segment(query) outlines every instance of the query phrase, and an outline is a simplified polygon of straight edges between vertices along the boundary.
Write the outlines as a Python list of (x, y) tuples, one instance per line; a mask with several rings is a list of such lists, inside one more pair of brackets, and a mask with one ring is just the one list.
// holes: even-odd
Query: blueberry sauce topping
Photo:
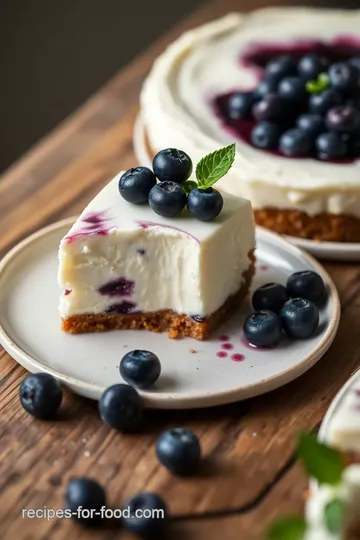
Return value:
[(112, 297), (117, 296), (132, 296), (134, 289), (134, 285), (135, 285), (134, 281), (128, 280), (122, 277), (121, 278), (111, 281), (100, 287), (98, 290), (100, 294), (110, 296)]

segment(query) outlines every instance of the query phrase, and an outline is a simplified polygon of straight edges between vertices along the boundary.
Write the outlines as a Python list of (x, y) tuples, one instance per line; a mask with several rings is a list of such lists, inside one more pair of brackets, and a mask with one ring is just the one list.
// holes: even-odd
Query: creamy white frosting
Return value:
[[(250, 202), (224, 193), (224, 207), (219, 216), (211, 222), (199, 222), (185, 210), (179, 217), (169, 219), (156, 215), (148, 205), (132, 205), (121, 197), (118, 190), (119, 173), (95, 198), (87, 207), (60, 244), (58, 280), (60, 287), (71, 292), (61, 294), (59, 311), (63, 319), (75, 314), (103, 312), (115, 304), (129, 302), (134, 306), (128, 312), (140, 311), (145, 312), (169, 309), (179, 313), (203, 316), (209, 315), (218, 309), (227, 298), (239, 290), (243, 281), (242, 275), (250, 266), (248, 255), (255, 245), (255, 230)], [(122, 295), (101, 294), (100, 288), (119, 279), (125, 280)]]
[[(239, 55), (244, 48), (254, 43), (291, 42), (301, 39), (315, 39), (327, 42), (339, 36), (360, 36), (360, 11), (301, 8), (267, 8), (245, 15), (234, 13), (185, 33), (167, 49), (155, 62), (142, 90), (141, 97), (141, 111), (151, 147), (156, 151), (171, 146), (183, 149), (196, 161), (209, 152), (234, 140), (224, 129), (212, 110), (211, 99), (217, 95), (236, 89), (254, 88), (256, 81), (256, 73), (239, 63)], [(313, 159), (291, 159), (266, 153), (238, 140), (235, 164), (228, 175), (218, 183), (219, 188), (227, 192), (250, 199), (254, 208), (272, 207), (302, 210), (312, 215), (324, 212), (339, 214), (344, 213), (360, 217), (360, 159), (352, 163), (337, 164), (321, 162)]]

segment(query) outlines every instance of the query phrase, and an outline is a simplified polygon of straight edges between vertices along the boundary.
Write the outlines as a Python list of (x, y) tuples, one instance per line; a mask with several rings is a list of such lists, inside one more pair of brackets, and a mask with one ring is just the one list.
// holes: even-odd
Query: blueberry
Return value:
[(106, 507), (106, 494), (102, 486), (92, 479), (84, 477), (72, 477), (69, 481), (66, 488), (65, 501), (65, 508), (72, 511), (72, 519), (88, 525), (98, 525), (101, 521), (101, 516), (99, 515), (91, 517), (90, 511), (91, 512), (100, 514), (102, 508)]
[(124, 504), (123, 510), (122, 523), (129, 531), (143, 539), (158, 539), (162, 537), (166, 529), (168, 522), (168, 513), (166, 505), (162, 498), (154, 493), (144, 492), (135, 495)]
[(299, 116), (296, 123), (297, 127), (309, 135), (313, 138), (322, 133), (325, 129), (323, 118), (317, 114), (304, 114)]
[(331, 109), (327, 112), (326, 119), (326, 125), (330, 131), (344, 132), (351, 132), (357, 130), (360, 126), (360, 111), (349, 105), (341, 105)]
[(262, 310), (254, 313), (247, 317), (243, 326), (243, 331), (246, 338), (250, 344), (260, 347), (268, 347), (277, 344), (281, 337), (282, 330), (279, 318), (273, 311)]
[(283, 77), (290, 76), (296, 74), (297, 67), (294, 59), (289, 55), (281, 55), (270, 60), (266, 66), (266, 74), (272, 77), (277, 77), (278, 81)]
[(22, 382), (20, 386), (20, 401), (24, 409), (30, 414), (38, 418), (45, 419), (49, 419), (54, 417), (60, 406), (62, 399), (62, 388), (58, 380), (48, 373), (38, 373), (27, 376)]
[(172, 148), (161, 150), (154, 158), (153, 163), (153, 169), (156, 176), (161, 182), (166, 181), (170, 181), (180, 183), (186, 181), (191, 175), (193, 168), (192, 162), (189, 156), (185, 152)]
[(331, 88), (327, 88), (327, 89), (320, 93), (311, 95), (309, 101), (309, 108), (311, 113), (322, 115), (325, 115), (327, 111), (331, 108), (341, 104), (341, 95), (335, 90)]
[(152, 352), (145, 350), (134, 350), (127, 353), (122, 359), (120, 363), (120, 373), (123, 379), (130, 385), (140, 388), (148, 388), (152, 386), (160, 376), (161, 370), (161, 366), (159, 358)]
[(279, 148), (282, 153), (287, 156), (305, 156), (309, 154), (312, 148), (312, 139), (310, 135), (304, 131), (298, 128), (293, 128), (283, 133), (280, 139), (279, 144)]
[(152, 188), (156, 183), (156, 178), (153, 172), (146, 167), (139, 167), (135, 168), (132, 168), (126, 171), (119, 179), (119, 191), (122, 197), (127, 201), (133, 204), (141, 204), (147, 202), (149, 193)]
[(252, 298), (252, 306), (255, 311), (268, 310), (278, 314), (284, 304), (289, 298), (286, 289), (283, 285), (276, 283), (269, 283), (262, 286), (255, 291)]
[(279, 127), (275, 124), (268, 122), (259, 122), (253, 129), (251, 133), (251, 141), (254, 146), (258, 148), (270, 150), (276, 148), (278, 144), (279, 139), (281, 132)]
[(299, 60), (298, 67), (298, 72), (302, 79), (306, 81), (317, 79), (318, 75), (321, 73), (327, 72), (329, 64), (329, 61), (324, 57), (311, 53), (304, 56)]
[(196, 435), (191, 431), (185, 428), (173, 428), (161, 434), (156, 441), (156, 453), (159, 460), (164, 466), (172, 472), (179, 475), (185, 475), (194, 472), (199, 466), (201, 458), (201, 449), (199, 441)]
[(254, 118), (258, 121), (265, 121), (276, 122), (280, 120), (284, 114), (284, 102), (277, 93), (271, 93), (266, 96), (260, 101), (255, 104), (252, 109), (252, 114)]
[(319, 312), (315, 305), (309, 300), (301, 298), (292, 298), (283, 307), (280, 313), (280, 320), (284, 330), (289, 337), (300, 339), (304, 339), (312, 337), (317, 329), (319, 324)]
[(341, 92), (348, 92), (360, 87), (360, 72), (356, 67), (349, 63), (340, 62), (335, 64), (330, 67), (329, 72), (330, 85), (335, 89)]
[(278, 91), (280, 97), (286, 100), (293, 102), (299, 102), (303, 101), (307, 94), (306, 93), (304, 82), (301, 78), (293, 76), (294, 77), (287, 77), (282, 79), (279, 84)]
[(292, 298), (302, 297), (315, 303), (323, 301), (326, 292), (324, 283), (320, 275), (313, 271), (307, 270), (303, 271), (300, 271), (293, 274), (289, 277), (286, 286), (288, 295)]
[(241, 118), (245, 118), (249, 116), (251, 111), (252, 106), (254, 101), (252, 92), (236, 92), (230, 96), (227, 105), (227, 114), (230, 119), (235, 120)]
[(315, 142), (317, 153), (319, 157), (324, 160), (328, 160), (339, 159), (343, 158), (347, 152), (347, 144), (337, 133), (331, 132), (326, 132), (318, 136)]
[(123, 384), (116, 384), (106, 389), (101, 396), (99, 403), (99, 410), (101, 419), (111, 427), (121, 431), (133, 431), (138, 427), (142, 419), (143, 408), (141, 398), (135, 389), (130, 386)]
[(187, 205), (189, 212), (201, 221), (210, 221), (220, 214), (223, 207), (223, 198), (220, 192), (210, 187), (211, 188), (204, 189), (196, 188), (190, 191), (187, 201)]
[(276, 92), (278, 85), (278, 79), (275, 77), (267, 77), (261, 81), (256, 88), (253, 95), (255, 101), (256, 100), (260, 100), (262, 99), (270, 93), (272, 93)]
[(187, 197), (185, 192), (179, 183), (171, 181), (164, 181), (155, 185), (151, 190), (149, 194), (149, 205), (156, 214), (166, 217), (175, 217), (182, 211), (185, 206)]
[(355, 56), (349, 59), (349, 64), (353, 66), (359, 70), (360, 70), (360, 56)]

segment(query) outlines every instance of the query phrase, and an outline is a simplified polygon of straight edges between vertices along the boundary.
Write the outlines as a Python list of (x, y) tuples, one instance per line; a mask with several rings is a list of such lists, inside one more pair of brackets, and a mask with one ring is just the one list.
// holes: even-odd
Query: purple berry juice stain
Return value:
[(236, 362), (241, 362), (245, 360), (245, 355), (238, 353), (236, 353), (231, 355), (231, 359)]
[(221, 346), (222, 349), (228, 350), (232, 350), (234, 348), (232, 344), (230, 343), (223, 343)]
[(226, 358), (228, 355), (228, 353), (224, 351), (218, 351), (216, 354), (217, 357), (220, 358)]
[(65, 289), (64, 294), (65, 296), (69, 295), (72, 291), (71, 289)]
[(146, 250), (141, 248), (139, 248), (138, 250), (137, 248), (137, 252), (140, 256), (141, 254), (142, 256), (146, 254)]

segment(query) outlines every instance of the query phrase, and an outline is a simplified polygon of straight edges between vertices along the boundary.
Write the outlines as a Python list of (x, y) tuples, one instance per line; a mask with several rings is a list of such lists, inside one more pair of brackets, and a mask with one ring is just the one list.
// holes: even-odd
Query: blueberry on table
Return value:
[(326, 132), (319, 135), (316, 139), (315, 144), (318, 157), (324, 160), (331, 160), (340, 159), (346, 156), (348, 148), (346, 141), (340, 137), (340, 135), (334, 132)]
[(166, 181), (181, 183), (187, 180), (190, 176), (193, 169), (193, 165), (191, 159), (184, 151), (172, 148), (168, 148), (160, 151), (153, 159), (153, 169), (156, 176), (161, 182)]
[(354, 107), (350, 105), (341, 105), (331, 109), (327, 112), (326, 119), (326, 126), (330, 131), (343, 132), (349, 133), (359, 129), (360, 125), (360, 111)]
[(235, 120), (249, 117), (254, 100), (252, 92), (236, 92), (230, 96), (227, 102), (227, 115), (229, 119)]
[(283, 77), (290, 76), (296, 74), (297, 66), (295, 60), (289, 55), (281, 55), (274, 58), (267, 63), (266, 68), (266, 73), (268, 76), (277, 77), (278, 81)]
[(244, 334), (249, 343), (258, 347), (268, 347), (276, 345), (279, 341), (281, 337), (282, 331), (280, 320), (276, 313), (268, 310), (261, 310), (249, 315), (244, 322), (243, 329)]
[(324, 300), (326, 293), (325, 285), (323, 280), (319, 274), (310, 270), (303, 270), (305, 271), (300, 271), (293, 274), (288, 278), (286, 287), (289, 297), (294, 298), (301, 297), (309, 300), (315, 303), (321, 302)]
[(223, 207), (223, 198), (220, 192), (210, 187), (206, 189), (196, 188), (191, 191), (188, 196), (187, 203), (188, 210), (196, 219), (203, 221), (210, 221), (219, 215)]
[(127, 201), (133, 204), (142, 204), (147, 202), (149, 193), (152, 188), (156, 183), (156, 178), (153, 172), (148, 167), (139, 167), (135, 168), (132, 168), (126, 171), (119, 179), (119, 191), (122, 197)]
[(54, 377), (47, 373), (38, 373), (27, 376), (20, 385), (20, 402), (24, 409), (30, 414), (37, 418), (44, 419), (50, 419), (54, 417), (60, 406), (62, 399), (62, 388), (60, 382)]
[(168, 217), (174, 217), (181, 213), (181, 212), (185, 206), (187, 198), (184, 190), (179, 183), (172, 181), (162, 181), (154, 186), (150, 191), (148, 200), (150, 206), (155, 213), (161, 216)]
[(284, 102), (278, 94), (274, 93), (269, 93), (271, 94), (266, 95), (263, 99), (255, 104), (252, 109), (252, 114), (254, 118), (258, 121), (266, 121), (275, 122), (280, 120), (284, 113)]
[(99, 410), (101, 419), (111, 427), (124, 432), (136, 430), (140, 424), (142, 419), (143, 409), (142, 401), (136, 390), (130, 386), (123, 384), (116, 384), (106, 389), (101, 396), (99, 403)]
[(311, 53), (304, 56), (299, 60), (298, 67), (298, 74), (302, 77), (304, 81), (313, 80), (317, 78), (320, 73), (327, 72), (329, 64), (329, 62), (326, 58), (313, 53)]
[[(104, 488), (97, 482), (93, 479), (85, 477), (72, 477), (69, 481), (66, 488), (65, 501), (65, 508), (71, 510), (73, 519), (87, 525), (98, 525), (101, 521), (101, 509), (106, 507), (106, 494)], [(93, 511), (93, 515), (91, 518), (91, 511)]]
[(134, 350), (127, 353), (122, 359), (120, 363), (120, 373), (123, 379), (130, 385), (140, 388), (150, 388), (156, 381), (159, 377), (161, 372), (161, 364), (159, 358), (152, 352), (145, 350)]
[(301, 129), (301, 130), (309, 135), (313, 138), (325, 131), (325, 127), (323, 118), (318, 114), (303, 114), (298, 117), (296, 123), (297, 127)]
[(199, 441), (196, 435), (191, 431), (185, 428), (173, 428), (161, 434), (156, 441), (156, 453), (159, 460), (167, 469), (176, 474), (181, 475), (189, 474), (195, 472), (200, 463), (201, 457), (201, 449)]
[(331, 108), (341, 104), (342, 99), (340, 94), (335, 89), (331, 88), (326, 88), (323, 92), (316, 94), (311, 95), (309, 101), (309, 108), (311, 113), (322, 115), (325, 115), (327, 111)]
[(310, 135), (304, 131), (298, 128), (295, 128), (285, 131), (280, 138), (279, 144), (279, 148), (282, 153), (286, 156), (305, 156), (309, 155), (312, 149), (313, 144), (312, 139)]
[(166, 504), (160, 496), (154, 493), (148, 492), (142, 492), (129, 499), (124, 505), (123, 510), (122, 523), (129, 531), (143, 539), (150, 539), (159, 540), (165, 532), (168, 522), (168, 512)]
[(344, 62), (340, 62), (334, 64), (330, 67), (329, 72), (330, 85), (335, 89), (341, 92), (348, 92), (356, 89), (360, 89), (360, 73), (357, 67), (349, 63)]
[(279, 139), (281, 132), (279, 126), (273, 123), (267, 122), (259, 122), (253, 129), (251, 133), (251, 143), (256, 147), (261, 149), (270, 150), (277, 148)]
[(277, 283), (267, 283), (256, 290), (253, 295), (252, 300), (252, 306), (255, 311), (268, 310), (278, 314), (284, 304), (289, 298), (286, 288), (282, 285)]
[(286, 302), (279, 315), (282, 326), (287, 335), (292, 338), (301, 339), (306, 339), (312, 337), (318, 328), (319, 322), (319, 313), (317, 307), (309, 300), (302, 298), (294, 298)]
[(303, 101), (307, 94), (306, 91), (304, 81), (299, 77), (296, 76), (283, 78), (280, 82), (278, 88), (278, 92), (281, 98), (290, 102), (297, 103)]

